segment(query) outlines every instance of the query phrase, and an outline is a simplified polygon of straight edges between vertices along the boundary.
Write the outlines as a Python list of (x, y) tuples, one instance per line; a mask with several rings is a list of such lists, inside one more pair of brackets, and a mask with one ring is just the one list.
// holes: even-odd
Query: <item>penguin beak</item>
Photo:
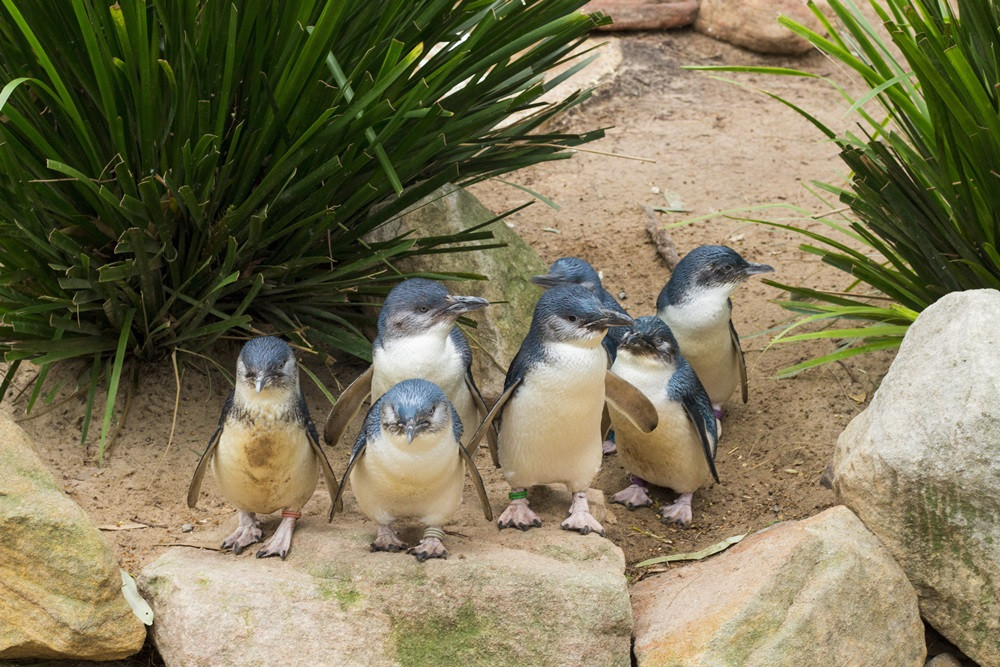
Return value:
[(551, 274), (533, 276), (529, 279), (531, 282), (546, 288), (551, 288), (563, 283), (564, 281), (561, 275), (557, 274)]
[(411, 444), (416, 434), (417, 428), (416, 422), (411, 420), (406, 422), (405, 430), (406, 432), (408, 443)]
[(773, 267), (769, 265), (756, 263), (749, 263), (743, 270), (744, 275), (748, 277), (754, 275), (774, 272)]
[(602, 309), (599, 316), (587, 322), (586, 327), (595, 330), (606, 329), (613, 326), (631, 326), (635, 324), (634, 320), (629, 316), (610, 309)]
[(269, 378), (266, 375), (262, 374), (257, 377), (255, 384), (256, 391), (259, 395), (266, 384)]
[(489, 301), (480, 297), (468, 296), (456, 296), (450, 295), (445, 299), (446, 305), (443, 311), (450, 314), (460, 314), (480, 309), (489, 305)]

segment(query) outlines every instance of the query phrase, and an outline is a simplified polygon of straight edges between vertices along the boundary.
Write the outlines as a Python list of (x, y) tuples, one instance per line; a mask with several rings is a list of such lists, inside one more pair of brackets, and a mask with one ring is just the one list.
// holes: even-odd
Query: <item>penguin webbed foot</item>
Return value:
[(265, 546), (260, 549), (256, 554), (257, 558), (264, 558), (277, 556), (284, 560), (290, 550), (295, 521), (294, 517), (283, 517), (275, 532)]
[(611, 455), (616, 453), (617, 449), (615, 441), (611, 439), (606, 439), (602, 444), (602, 454), (605, 456)]
[(603, 537), (605, 536), (605, 531), (603, 527), (593, 516), (589, 511), (589, 505), (586, 491), (573, 492), (573, 500), (569, 509), (569, 515), (561, 524), (561, 529), (576, 531), (583, 535), (593, 532)]
[(262, 531), (260, 527), (260, 522), (253, 513), (238, 511), (239, 521), (237, 529), (234, 532), (224, 539), (221, 545), (221, 549), (226, 550), (232, 549), (234, 555), (238, 555), (247, 547), (262, 540)]
[(693, 516), (691, 504), (693, 493), (682, 493), (678, 497), (671, 505), (665, 506), (660, 510), (659, 514), (661, 522), (667, 524), (674, 523), (685, 527), (691, 524)]
[(593, 532), (603, 537), (605, 536), (605, 531), (602, 525), (586, 509), (569, 514), (571, 515), (561, 523), (561, 529), (568, 530), (579, 532), (582, 536)]
[(447, 558), (448, 553), (440, 538), (433, 536), (425, 536), (418, 545), (408, 549), (407, 552), (415, 557), (420, 562), (424, 562), (429, 559), (434, 558)]
[(526, 498), (512, 500), (510, 504), (504, 511), (498, 519), (497, 524), (499, 529), (509, 528), (513, 527), (523, 531), (527, 531), (531, 528), (541, 526), (541, 519), (530, 508)]
[(382, 551), (396, 553), (407, 549), (408, 545), (401, 541), (393, 529), (387, 525), (379, 525), (377, 529), (377, 534), (375, 539), (370, 545), (370, 551), (375, 552)]
[(631, 511), (637, 508), (653, 505), (653, 502), (647, 492), (647, 487), (634, 483), (613, 495), (610, 502), (624, 505)]

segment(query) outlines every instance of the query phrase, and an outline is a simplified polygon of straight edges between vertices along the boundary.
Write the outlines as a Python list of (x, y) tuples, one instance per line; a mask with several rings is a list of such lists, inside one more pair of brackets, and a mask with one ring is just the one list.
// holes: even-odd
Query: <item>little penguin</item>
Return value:
[[(594, 292), (604, 307), (627, 316), (626, 311), (612, 295), (604, 289), (598, 272), (585, 260), (574, 257), (562, 257), (552, 264), (548, 274), (531, 277), (531, 281), (546, 288), (561, 284), (579, 284)], [(614, 362), (617, 348), (624, 331), (623, 327), (611, 327), (603, 339), (603, 345), (608, 355), (609, 365)], [(605, 455), (612, 454), (616, 451), (614, 432), (607, 433), (602, 445), (602, 450)]]
[(421, 542), (407, 551), (421, 562), (431, 558), (446, 558), (448, 553), (443, 544), (443, 526), (449, 522), (460, 507), (466, 471), (471, 476), (488, 522), (493, 516), (481, 478), (467, 450), (461, 443), (463, 425), (457, 411), (440, 387), (426, 380), (410, 379), (397, 384), (376, 401), (367, 414), (335, 501), (339, 502), (348, 478), (361, 511), (377, 523), (377, 536), (370, 546), (372, 551), (399, 551), (406, 548), (393, 529), (392, 524), (399, 519), (415, 519), (427, 526)]
[(684, 358), (668, 326), (655, 316), (637, 318), (635, 326), (624, 333), (612, 371), (639, 389), (657, 408), (658, 425), (652, 432), (643, 433), (612, 406), (611, 419), (618, 433), (618, 448), (623, 466), (632, 473), (631, 485), (613, 496), (611, 502), (625, 505), (630, 509), (653, 504), (646, 491), (648, 482), (674, 490), (680, 494), (674, 503), (660, 510), (661, 521), (690, 525), (692, 518), (691, 502), (694, 491), (718, 479), (715, 461), (718, 438), (717, 421), (708, 395), (692, 368)]
[(319, 473), (323, 473), (332, 500), (338, 487), (335, 475), (319, 443), (317, 430), (310, 417), (306, 401), (300, 387), (297, 363), (292, 348), (280, 338), (268, 336), (251, 339), (243, 347), (238, 358), (235, 386), (225, 402), (217, 428), (199, 462), (189, 488), (187, 506), (195, 508), (206, 470), (210, 464), (221, 494), (238, 509), (238, 528), (222, 542), (222, 549), (232, 549), (235, 554), (263, 538), (258, 515), (282, 510), (282, 519), (268, 543), (256, 553), (258, 558), (274, 556), (285, 558), (290, 549), (294, 527), (303, 507), (315, 490)]
[(732, 305), (730, 297), (735, 288), (753, 275), (775, 271), (770, 265), (748, 262), (734, 250), (725, 246), (707, 245), (695, 248), (681, 259), (657, 298), (657, 316), (668, 325), (680, 347), (681, 352), (693, 368), (709, 396), (717, 417), (722, 417), (722, 407), (739, 385), (744, 404), (748, 399), (746, 366), (739, 338), (731, 319)]
[(498, 520), (499, 528), (514, 527), (525, 530), (542, 523), (528, 505), (527, 487), (540, 484), (563, 483), (573, 496), (568, 518), (560, 524), (564, 529), (604, 535), (604, 527), (590, 514), (586, 491), (601, 465), (601, 414), (606, 400), (634, 420), (639, 429), (651, 432), (657, 421), (655, 408), (637, 389), (608, 370), (607, 355), (601, 343), (608, 327), (632, 325), (631, 317), (603, 306), (593, 291), (577, 284), (564, 284), (545, 291), (536, 306), (530, 328), (508, 371), (503, 392), (491, 414), (499, 412), (499, 461), (512, 490), (509, 496), (511, 503)]
[[(378, 319), (378, 334), (372, 345), (372, 365), (347, 388), (329, 413), (323, 439), (330, 445), (337, 442), (365, 399), (370, 397), (372, 404), (393, 386), (404, 380), (414, 378), (425, 379), (439, 386), (449, 398), (464, 424), (478, 424), (486, 416), (487, 408), (471, 372), (472, 354), (467, 339), (455, 323), (460, 315), (489, 305), (488, 300), (477, 297), (452, 295), (440, 282), (419, 278), (404, 280), (390, 291), (381, 308)], [(495, 441), (491, 435), (491, 447), (495, 447)]]

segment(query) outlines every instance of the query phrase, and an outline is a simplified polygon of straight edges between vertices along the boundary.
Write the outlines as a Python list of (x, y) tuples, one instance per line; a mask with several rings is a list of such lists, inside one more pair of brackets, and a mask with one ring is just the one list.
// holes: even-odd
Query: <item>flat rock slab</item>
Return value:
[[(484, 520), (468, 487), (465, 504), (445, 540), (450, 557), (421, 563), (405, 553), (370, 553), (375, 525), (359, 516), (352, 494), (346, 497), (346, 513), (329, 526), (320, 513), (306, 515), (297, 529), (287, 561), (254, 558), (254, 548), (242, 555), (173, 547), (145, 569), (139, 579), (140, 589), (154, 608), (153, 640), (168, 664), (204, 665), (281, 664), (434, 664), (629, 665), (632, 620), (621, 550), (603, 537), (570, 533), (558, 529), (570, 499), (566, 491), (532, 491), (532, 505), (543, 519), (544, 527), (525, 532), (498, 529)], [(411, 544), (420, 539), (420, 527), (400, 531), (401, 538)], [(599, 492), (592, 496), (596, 518), (604, 517)], [(266, 538), (276, 524), (274, 519), (264, 526)], [(320, 511), (319, 495), (307, 507)]]
[(141, 650), (145, 639), (145, 627), (136, 617), (121, 593), (121, 573), (108, 545), (82, 509), (59, 489), (52, 475), (39, 458), (25, 433), (6, 413), (0, 412), (0, 585), (0, 659), (23, 658), (109, 660), (124, 658)]
[(1000, 291), (983, 289), (948, 294), (923, 311), (909, 329), (897, 355), (868, 407), (850, 423), (838, 440), (833, 466), (834, 489), (839, 501), (851, 508), (892, 553), (916, 588), (924, 616), (931, 625), (966, 654), (984, 666), (1000, 667), (1000, 365)]
[(781, 523), (748, 537), (721, 555), (644, 579), (632, 588), (635, 635), (634, 649), (638, 665), (731, 666), (869, 665), (922, 666), (925, 658), (924, 630), (917, 606), (916, 593), (888, 552), (849, 510), (839, 505), (806, 520)]
[(660, 30), (684, 27), (693, 23), (700, 7), (698, 0), (593, 0), (584, 7), (585, 12), (601, 12), (611, 17), (614, 23), (598, 28), (605, 31)]
[(822, 32), (822, 26), (802, 0), (702, 0), (694, 26), (696, 30), (710, 37), (756, 52), (770, 54), (802, 54), (814, 48), (809, 42), (777, 22), (779, 16), (784, 15), (816, 31)]

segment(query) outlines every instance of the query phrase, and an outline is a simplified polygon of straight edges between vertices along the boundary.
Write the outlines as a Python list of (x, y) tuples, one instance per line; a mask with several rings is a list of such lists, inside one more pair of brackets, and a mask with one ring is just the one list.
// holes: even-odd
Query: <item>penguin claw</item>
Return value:
[(377, 529), (377, 535), (375, 540), (370, 545), (371, 552), (387, 552), (396, 553), (407, 549), (408, 545), (400, 540), (391, 527), (383, 525), (379, 525)]
[(434, 558), (447, 558), (448, 552), (439, 538), (435, 537), (424, 537), (417, 546), (408, 549), (407, 552), (415, 557), (419, 562), (424, 562), (429, 559)]
[(221, 550), (232, 549), (234, 555), (240, 555), (245, 548), (253, 544), (261, 541), (262, 535), (261, 529), (252, 524), (244, 524), (241, 519), (241, 525), (221, 543)]
[(666, 524), (675, 523), (681, 526), (685, 527), (691, 524), (693, 518), (693, 514), (691, 506), (692, 493), (682, 493), (672, 504), (664, 507), (660, 510), (659, 514), (661, 522)]
[(597, 520), (588, 511), (582, 510), (570, 514), (570, 516), (561, 523), (561, 528), (578, 532), (582, 535), (586, 535), (593, 532), (603, 537), (605, 536), (605, 530)]
[(631, 511), (637, 508), (652, 505), (653, 501), (648, 495), (646, 487), (636, 484), (631, 484), (630, 486), (613, 495), (611, 499), (611, 503), (621, 504), (625, 506)]
[(497, 525), (499, 529), (509, 528), (513, 527), (522, 531), (526, 531), (534, 527), (539, 527), (542, 525), (540, 519), (530, 508), (527, 504), (526, 500), (513, 500), (510, 505), (506, 508), (497, 521)]

